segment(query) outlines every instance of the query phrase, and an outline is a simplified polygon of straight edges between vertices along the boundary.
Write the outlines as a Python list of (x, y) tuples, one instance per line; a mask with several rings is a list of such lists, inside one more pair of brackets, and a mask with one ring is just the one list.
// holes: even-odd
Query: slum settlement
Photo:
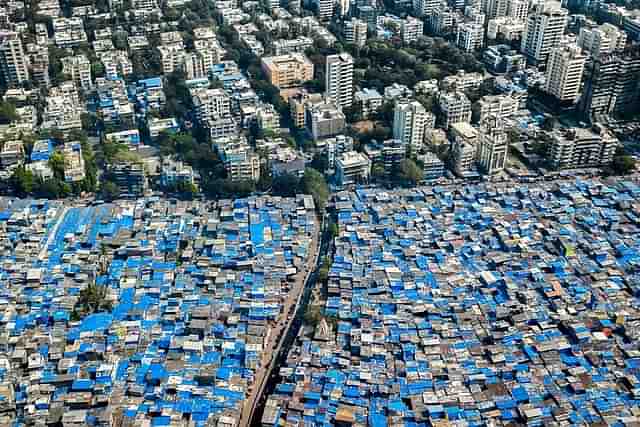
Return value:
[(313, 200), (309, 197), (286, 198), (264, 196), (213, 202), (181, 202), (150, 198), (111, 204), (78, 205), (65, 202), (0, 199), (0, 425), (119, 426), (237, 426), (244, 401), (264, 363), (274, 324), (287, 314), (280, 311), (292, 285), (304, 273), (312, 241), (318, 240)]
[(640, 414), (639, 287), (640, 237), (640, 187), (628, 182), (571, 181), (527, 186), (490, 184), (460, 188), (436, 187), (408, 190), (364, 189), (336, 194), (335, 201), (339, 230), (322, 302), (323, 318), (300, 333), (280, 372), (281, 380), (268, 400), (261, 420), (263, 426), (403, 426), (592, 425), (637, 426)]

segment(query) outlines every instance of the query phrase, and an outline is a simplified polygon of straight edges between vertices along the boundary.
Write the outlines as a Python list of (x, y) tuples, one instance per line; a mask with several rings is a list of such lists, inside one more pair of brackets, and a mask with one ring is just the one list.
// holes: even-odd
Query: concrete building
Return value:
[(277, 130), (280, 126), (280, 115), (272, 104), (262, 103), (264, 104), (259, 105), (256, 112), (256, 118), (258, 126), (261, 130)]
[(444, 6), (437, 8), (427, 16), (427, 22), (429, 30), (432, 34), (442, 36), (451, 33), (457, 24), (458, 17), (458, 13), (454, 10)]
[(334, 0), (313, 0), (313, 3), (316, 9), (317, 15), (319, 20), (324, 21), (330, 21), (334, 14), (334, 10), (336, 3)]
[(490, 175), (500, 172), (505, 168), (508, 149), (508, 138), (504, 128), (502, 119), (494, 115), (485, 118), (481, 123), (480, 127), (477, 150), (477, 162), (484, 173)]
[(49, 73), (49, 55), (47, 45), (28, 44), (28, 50), (29, 64), (31, 75), (31, 80), (41, 87), (48, 89), (51, 83)]
[(431, 113), (427, 112), (423, 105), (417, 101), (405, 101), (397, 101), (394, 109), (393, 138), (400, 141), (406, 146), (415, 151), (419, 150), (423, 145), (425, 127), (429, 118), (428, 117)]
[(466, 52), (471, 53), (482, 48), (484, 41), (484, 29), (483, 25), (474, 23), (466, 23), (466, 22), (458, 25), (456, 37), (456, 43), (459, 48)]
[(17, 32), (5, 31), (0, 31), (0, 76), (7, 86), (15, 87), (28, 80), (29, 76), (28, 65), (19, 34)]
[(291, 118), (294, 126), (299, 129), (303, 129), (307, 125), (308, 113), (313, 105), (323, 103), (324, 101), (322, 94), (310, 94), (305, 91), (303, 91), (289, 98), (289, 106)]
[(371, 160), (365, 155), (355, 151), (350, 151), (344, 153), (337, 158), (336, 163), (336, 175), (335, 173), (337, 184), (343, 186), (363, 182), (367, 182), (369, 179), (371, 167)]
[(555, 168), (560, 169), (595, 167), (603, 166), (611, 163), (616, 149), (619, 143), (616, 137), (600, 126), (596, 125), (593, 129), (570, 128), (557, 129), (550, 134), (552, 142), (549, 151), (549, 159)]
[(353, 94), (353, 82), (354, 62), (352, 56), (347, 53), (342, 53), (334, 55), (329, 55), (326, 59), (326, 97), (340, 107), (347, 107), (352, 104)]
[(459, 176), (463, 176), (474, 168), (476, 153), (476, 147), (463, 142), (454, 143), (452, 151), (452, 159), (453, 171)]
[(527, 58), (530, 63), (543, 67), (546, 63), (552, 49), (556, 47), (560, 44), (566, 26), (568, 11), (560, 6), (559, 2), (550, 0), (545, 2), (536, 4), (528, 17), (523, 38), (521, 45), (521, 51)]
[(339, 134), (344, 131), (346, 123), (345, 116), (340, 109), (336, 108), (333, 104), (322, 103), (311, 106), (308, 115), (307, 121), (310, 132), (314, 140), (325, 138)]
[(423, 164), (424, 179), (435, 179), (440, 178), (444, 175), (445, 169), (444, 163), (435, 153), (431, 152), (426, 153), (418, 156), (418, 160)]
[(517, 40), (521, 39), (525, 29), (525, 25), (524, 21), (509, 17), (501, 17), (489, 20), (487, 28), (487, 38), (491, 40), (497, 39), (499, 35), (505, 40)]
[(119, 189), (120, 198), (134, 198), (144, 194), (147, 188), (147, 180), (143, 164), (135, 162), (123, 161), (115, 164), (110, 167), (110, 171), (115, 180), (115, 182)]
[(24, 143), (20, 140), (12, 140), (8, 141), (5, 141), (0, 152), (0, 164), (4, 170), (10, 170), (18, 166), (23, 164), (25, 158)]
[(65, 143), (61, 151), (64, 157), (64, 177), (66, 182), (77, 182), (82, 181), (85, 177), (85, 164), (81, 144), (77, 141)]
[(599, 121), (604, 116), (625, 114), (626, 113), (637, 112), (640, 107), (640, 56), (636, 55), (609, 55), (595, 59), (589, 70), (588, 76), (585, 80), (584, 92), (580, 102), (580, 109), (587, 118), (593, 122)]
[(126, 77), (133, 73), (133, 65), (126, 51), (114, 50), (101, 53), (99, 57), (105, 69), (105, 75), (109, 80), (113, 80)]
[(248, 146), (240, 146), (238, 147), (230, 147), (224, 150), (222, 154), (222, 157), (228, 177), (233, 181), (258, 181), (260, 177), (260, 157)]
[(354, 93), (355, 104), (359, 106), (362, 118), (365, 119), (371, 115), (379, 110), (383, 103), (383, 98), (381, 94), (375, 89), (365, 88), (361, 90)]
[(313, 63), (302, 53), (293, 53), (291, 54), (268, 57), (262, 57), (262, 68), (265, 73), (267, 78), (272, 85), (280, 89), (290, 88), (298, 86), (307, 81), (313, 79), (314, 71)]
[(408, 18), (402, 20), (400, 27), (400, 35), (403, 42), (407, 44), (415, 41), (424, 34), (423, 21), (410, 16), (406, 17)]
[(525, 57), (514, 50), (508, 45), (503, 44), (491, 46), (484, 50), (482, 58), (489, 71), (496, 74), (508, 73), (524, 69), (526, 62)]
[(344, 37), (346, 42), (361, 47), (365, 45), (367, 38), (368, 26), (366, 22), (357, 18), (351, 18), (353, 19), (344, 22), (343, 27), (343, 31)]
[(435, 11), (442, 7), (442, 0), (413, 0), (413, 9), (415, 14), (419, 17), (428, 16)]
[(190, 91), (194, 108), (196, 119), (201, 123), (207, 120), (231, 116), (231, 105), (229, 96), (224, 90), (217, 88), (218, 89), (202, 88), (195, 88)]
[(582, 48), (584, 52), (595, 58), (598, 58), (615, 52), (624, 50), (627, 39), (627, 34), (615, 26), (609, 23), (605, 23), (599, 27), (593, 28), (582, 27), (579, 32), (578, 45)]
[(478, 100), (479, 114), (479, 121), (481, 121), (490, 115), (495, 115), (502, 119), (506, 119), (516, 113), (519, 109), (519, 101), (515, 98), (509, 95), (487, 95)]
[(86, 92), (93, 89), (93, 84), (91, 72), (91, 64), (87, 57), (83, 55), (77, 55), (75, 56), (65, 57), (61, 59), (63, 67), (63, 73), (69, 75), (79, 88)]
[(198, 175), (191, 166), (181, 161), (169, 158), (165, 158), (162, 162), (160, 176), (160, 182), (163, 187), (173, 187), (182, 184), (189, 184), (193, 185), (197, 182)]
[(576, 45), (564, 45), (552, 49), (547, 65), (544, 91), (550, 94), (556, 98), (561, 102), (568, 102), (573, 103), (577, 100), (579, 95), (586, 58), (581, 52), (581, 49)]
[(464, 93), (459, 91), (453, 92), (442, 92), (439, 94), (438, 101), (444, 120), (444, 126), (446, 130), (454, 123), (464, 122), (469, 123), (471, 120), (472, 111), (470, 101)]
[(530, 4), (528, 0), (508, 0), (507, 11), (507, 16), (518, 20), (524, 23), (527, 19), (529, 11), (529, 6)]

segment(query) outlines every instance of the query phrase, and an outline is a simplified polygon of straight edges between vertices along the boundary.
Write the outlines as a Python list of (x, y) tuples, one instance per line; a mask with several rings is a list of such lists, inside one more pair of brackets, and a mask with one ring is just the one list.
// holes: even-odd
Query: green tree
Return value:
[(397, 175), (401, 181), (405, 184), (412, 185), (416, 184), (424, 179), (424, 173), (422, 169), (420, 169), (416, 162), (410, 159), (405, 159), (400, 162)]
[(16, 111), (16, 107), (12, 103), (5, 101), (0, 101), (0, 124), (8, 124), (17, 120), (18, 119), (18, 115)]
[(623, 146), (619, 146), (617, 149), (612, 162), (610, 166), (605, 169), (605, 174), (614, 175), (626, 175), (630, 173), (634, 170), (636, 166), (636, 162), (634, 158), (627, 153)]
[(321, 211), (325, 208), (330, 192), (324, 176), (318, 171), (312, 168), (306, 168), (303, 180), (303, 186), (305, 193), (312, 195), (317, 208)]
[(107, 294), (107, 290), (106, 286), (101, 286), (91, 282), (86, 288), (81, 290), (79, 297), (74, 310), (84, 315), (100, 312), (111, 311), (112, 307), (111, 303), (106, 298)]
[(293, 197), (299, 192), (300, 188), (300, 179), (294, 175), (290, 174), (282, 174), (273, 178), (272, 183), (272, 194), (274, 195), (286, 197)]
[(32, 193), (34, 186), (35, 181), (32, 172), (25, 169), (24, 167), (20, 166), (14, 170), (10, 180), (12, 186), (17, 195), (24, 197)]
[(62, 181), (65, 179), (65, 173), (64, 175), (65, 167), (65, 159), (63, 154), (59, 151), (55, 151), (50, 157), (48, 161), (48, 164), (52, 171), (55, 179)]
[(108, 201), (112, 201), (118, 198), (120, 193), (119, 188), (116, 183), (110, 180), (104, 180), (101, 185), (101, 195), (104, 200)]

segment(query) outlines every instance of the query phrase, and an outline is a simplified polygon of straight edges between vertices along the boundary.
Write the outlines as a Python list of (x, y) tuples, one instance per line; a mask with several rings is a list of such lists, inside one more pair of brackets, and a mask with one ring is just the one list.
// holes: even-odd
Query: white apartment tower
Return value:
[(0, 75), (5, 83), (9, 86), (16, 86), (25, 81), (29, 80), (28, 64), (20, 37), (17, 32), (8, 31), (0, 31)]
[(581, 28), (578, 39), (578, 45), (582, 48), (585, 53), (589, 53), (593, 58), (599, 58), (617, 51), (623, 51), (626, 44), (627, 38), (626, 32), (622, 31), (617, 27), (608, 23), (606, 23), (601, 26), (596, 28)]
[(567, 19), (568, 11), (560, 6), (560, 3), (555, 1), (547, 1), (547, 2), (536, 4), (531, 12), (528, 16), (521, 46), (521, 51), (527, 58), (528, 62), (538, 65), (543, 65), (545, 64), (552, 49), (559, 45), (565, 30)]
[(319, 20), (324, 21), (329, 21), (333, 18), (334, 10), (335, 0), (315, 0), (315, 4)]
[(554, 48), (551, 53), (547, 65), (546, 78), (544, 90), (555, 97), (562, 102), (575, 102), (579, 95), (586, 58), (581, 52), (580, 48), (576, 45), (567, 45)]
[(458, 26), (457, 32), (456, 43), (459, 48), (466, 52), (471, 53), (483, 47), (484, 31), (483, 25), (474, 23), (463, 23)]
[(529, 2), (525, 0), (509, 0), (507, 7), (507, 16), (524, 22), (527, 20), (529, 7)]
[(498, 116), (490, 115), (481, 122), (477, 150), (477, 161), (484, 173), (490, 175), (499, 172), (505, 168), (508, 148), (508, 138), (503, 125), (502, 121)]
[(353, 92), (353, 70), (354, 64), (352, 56), (347, 53), (341, 53), (339, 54), (327, 56), (326, 61), (326, 97), (338, 107), (347, 107), (352, 104)]
[(420, 17), (429, 15), (436, 10), (443, 7), (441, 0), (413, 0), (413, 8), (416, 15)]
[(348, 43), (353, 44), (360, 47), (364, 46), (367, 40), (367, 33), (368, 27), (366, 22), (356, 18), (352, 18), (351, 20), (344, 22), (344, 29), (343, 29), (345, 40)]
[(425, 127), (429, 121), (429, 117), (431, 113), (427, 112), (423, 105), (417, 101), (410, 101), (405, 100), (396, 102), (394, 110), (393, 133), (393, 138), (402, 142), (405, 147), (410, 147), (415, 150), (421, 148), (423, 143)]

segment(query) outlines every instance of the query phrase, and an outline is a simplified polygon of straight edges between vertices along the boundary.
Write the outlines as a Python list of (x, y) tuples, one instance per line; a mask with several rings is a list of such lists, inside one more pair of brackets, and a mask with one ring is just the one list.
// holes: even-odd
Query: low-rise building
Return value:
[(164, 188), (170, 188), (182, 185), (195, 185), (198, 179), (198, 175), (191, 166), (181, 161), (169, 158), (165, 158), (161, 164), (160, 183)]
[(130, 149), (134, 149), (139, 147), (142, 143), (139, 130), (137, 129), (133, 129), (131, 130), (126, 130), (118, 132), (109, 133), (105, 135), (105, 140), (114, 143), (122, 144), (127, 145)]
[(371, 160), (365, 155), (355, 151), (350, 151), (342, 154), (336, 159), (336, 182), (342, 186), (357, 183), (368, 182), (371, 168)]
[(435, 179), (440, 178), (444, 176), (445, 168), (444, 162), (440, 159), (438, 157), (435, 153), (429, 152), (418, 156), (417, 158), (423, 165), (424, 179)]
[(314, 140), (325, 138), (336, 135), (344, 131), (346, 123), (346, 121), (344, 113), (334, 105), (330, 103), (320, 103), (312, 106), (308, 113), (307, 123), (309, 124), (309, 130)]
[(361, 117), (365, 119), (369, 118), (372, 114), (377, 112), (383, 104), (383, 98), (377, 90), (369, 88), (365, 88), (354, 93), (354, 97), (355, 103), (360, 109)]
[(85, 177), (85, 164), (81, 145), (79, 141), (66, 142), (62, 148), (61, 152), (64, 157), (64, 177), (66, 182), (77, 182), (82, 181)]
[(314, 69), (313, 63), (302, 53), (291, 54), (276, 56), (262, 58), (262, 68), (269, 82), (280, 89), (289, 88), (298, 86), (307, 81), (313, 79)]
[(441, 92), (439, 95), (438, 100), (441, 112), (444, 117), (444, 126), (446, 130), (454, 123), (464, 122), (469, 123), (472, 115), (471, 104), (466, 95), (463, 92), (457, 91), (455, 92)]
[(619, 144), (618, 139), (611, 133), (603, 127), (599, 125), (595, 125), (593, 129), (577, 128), (569, 128), (557, 129), (550, 133), (551, 141), (551, 145), (548, 152), (549, 160), (556, 169), (570, 169), (575, 168), (598, 167), (611, 163), (616, 149)]
[(143, 164), (141, 163), (130, 161), (122, 161), (110, 166), (110, 171), (115, 180), (115, 182), (119, 189), (120, 198), (133, 198), (144, 194), (148, 186), (147, 179)]

